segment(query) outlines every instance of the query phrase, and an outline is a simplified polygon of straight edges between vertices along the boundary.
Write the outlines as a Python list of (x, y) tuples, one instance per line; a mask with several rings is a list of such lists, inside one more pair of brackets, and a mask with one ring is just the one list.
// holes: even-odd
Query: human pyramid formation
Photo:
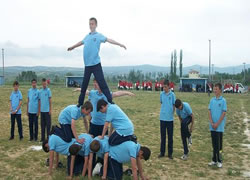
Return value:
[[(54, 154), (56, 151), (56, 166), (59, 167), (59, 154), (66, 155), (68, 162), (68, 174), (71, 179), (75, 175), (83, 174), (82, 176), (88, 175), (89, 180), (95, 174), (100, 175), (102, 179), (110, 179), (121, 180), (123, 176), (123, 163), (131, 162), (133, 179), (137, 180), (139, 175), (143, 179), (149, 179), (144, 175), (141, 160), (149, 160), (151, 153), (149, 148), (141, 145), (137, 142), (137, 138), (134, 134), (134, 126), (132, 122), (119, 106), (113, 103), (112, 98), (128, 95), (134, 97), (133, 93), (126, 91), (119, 91), (111, 93), (105, 81), (99, 55), (100, 44), (107, 42), (117, 45), (126, 49), (125, 46), (96, 32), (97, 22), (96, 18), (90, 18), (89, 23), (91, 32), (81, 41), (68, 49), (70, 51), (84, 44), (84, 60), (85, 66), (84, 77), (77, 105), (70, 105), (63, 109), (60, 114), (58, 119), (60, 127), (53, 125), (50, 132), (51, 92), (46, 86), (46, 80), (43, 78), (43, 89), (39, 92), (35, 90), (36, 80), (32, 80), (32, 87), (28, 93), (28, 103), (27, 108), (29, 113), (30, 125), (32, 124), (32, 119), (36, 119), (40, 112), (43, 119), (47, 121), (42, 129), (42, 138), (43, 142), (42, 147), (45, 152), (49, 152), (49, 174), (52, 174), (54, 159)], [(165, 157), (166, 141), (166, 131), (168, 136), (168, 157), (173, 160), (173, 122), (175, 109), (181, 123), (181, 134), (184, 150), (184, 155), (180, 158), (187, 160), (189, 151), (187, 146), (192, 144), (191, 134), (194, 126), (194, 116), (191, 108), (189, 104), (176, 98), (174, 93), (170, 90), (169, 81), (165, 80), (163, 84), (164, 91), (160, 93), (160, 101), (161, 105), (160, 118), (161, 145), (159, 158)], [(221, 84), (216, 84), (214, 89), (216, 97), (212, 98), (209, 105), (209, 113), (210, 127), (213, 149), (213, 155), (212, 162), (208, 165), (217, 165), (217, 167), (222, 167), (222, 163), (220, 151), (222, 148), (222, 137), (226, 120), (225, 116), (227, 108), (226, 101), (221, 95)], [(18, 82), (14, 82), (14, 90), (10, 96), (11, 103), (11, 116), (12, 122), (11, 139), (14, 139), (13, 120), (17, 119), (19, 130), (20, 139), (22, 139), (21, 118), (21, 103), (22, 97), (21, 93), (18, 89)], [(76, 130), (76, 122), (82, 116), (84, 120), (84, 125), (87, 133), (78, 134)], [(94, 75), (94, 90), (88, 91), (87, 89), (92, 72)], [(38, 111), (32, 110), (32, 103), (38, 101)], [(89, 127), (87, 121), (84, 117), (91, 114), (91, 121)], [(47, 140), (45, 140), (45, 127), (47, 127)], [(85, 95), (88, 95), (89, 100), (84, 102)], [(36, 131), (34, 138), (37, 140), (37, 128)], [(32, 128), (31, 141), (33, 137), (33, 126)], [(44, 103), (46, 99), (48, 103)]]

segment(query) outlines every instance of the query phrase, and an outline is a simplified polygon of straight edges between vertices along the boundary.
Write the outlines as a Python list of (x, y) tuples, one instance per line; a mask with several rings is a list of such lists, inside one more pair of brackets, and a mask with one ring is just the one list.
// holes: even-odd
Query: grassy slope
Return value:
[[(159, 114), (160, 108), (159, 97), (159, 93), (155, 92), (141, 92), (136, 92), (136, 97), (122, 97), (114, 100), (128, 115), (132, 120), (135, 126), (135, 132), (138, 137), (139, 142), (150, 147), (152, 151), (152, 155), (150, 160), (144, 164), (146, 174), (152, 179), (197, 179), (202, 177), (208, 179), (221, 178), (229, 179), (233, 178), (242, 179), (241, 172), (247, 168), (244, 159), (249, 163), (250, 159), (250, 152), (239, 144), (244, 143), (250, 143), (245, 140), (243, 118), (242, 107), (243, 105), (250, 116), (250, 107), (249, 105), (250, 95), (225, 95), (228, 105), (226, 131), (224, 135), (224, 167), (221, 169), (210, 168), (206, 165), (211, 159), (211, 142), (210, 133), (208, 129), (208, 113), (207, 109), (210, 98), (206, 94), (188, 93), (176, 93), (177, 98), (189, 102), (193, 110), (195, 118), (195, 128), (193, 134), (193, 144), (188, 161), (183, 162), (179, 159), (183, 152), (180, 134), (180, 123), (175, 115), (174, 134), (174, 160), (169, 160), (166, 158), (158, 159), (160, 143), (159, 124)], [(23, 112), (22, 121), (23, 119), (24, 139), (21, 143), (18, 139), (17, 127), (16, 125), (15, 140), (8, 141), (10, 130), (10, 120), (8, 112), (8, 100), (12, 87), (10, 86), (0, 87), (0, 125), (1, 129), (0, 134), (0, 178), (7, 179), (44, 179), (47, 175), (47, 168), (45, 165), (46, 154), (42, 152), (36, 152), (28, 150), (28, 146), (40, 144), (28, 142), (29, 137), (28, 130), (28, 119), (25, 113), (26, 109), (26, 97), (28, 86), (19, 88), (22, 92), (25, 101), (22, 107)], [(53, 101), (53, 111), (52, 116), (53, 124), (57, 124), (57, 118), (59, 113), (65, 106), (76, 103), (78, 98), (78, 93), (72, 92), (72, 89), (67, 89), (63, 87), (52, 87)], [(53, 179), (60, 179), (65, 177), (65, 169), (54, 172)], [(79, 121), (77, 127), (78, 132), (84, 132), (83, 123)], [(65, 163), (65, 158), (61, 156), (61, 160)]]

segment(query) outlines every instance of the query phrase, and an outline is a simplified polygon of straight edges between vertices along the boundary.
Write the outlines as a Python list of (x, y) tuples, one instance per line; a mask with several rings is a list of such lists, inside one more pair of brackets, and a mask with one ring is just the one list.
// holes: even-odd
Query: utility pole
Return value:
[(209, 40), (209, 82), (211, 82), (211, 40)]
[(4, 49), (2, 49), (2, 57), (3, 69), (3, 79), (4, 77)]
[(214, 64), (212, 64), (212, 82), (214, 79)]
[(245, 74), (246, 76), (245, 72), (246, 73), (245, 69), (245, 65), (246, 63), (245, 62), (243, 63), (244, 67), (244, 85), (246, 81), (245, 77), (246, 79)]

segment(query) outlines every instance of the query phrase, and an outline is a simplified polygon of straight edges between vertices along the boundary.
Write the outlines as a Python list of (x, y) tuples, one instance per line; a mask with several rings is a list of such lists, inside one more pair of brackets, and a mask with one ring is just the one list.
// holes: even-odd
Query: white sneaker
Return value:
[(184, 154), (181, 158), (183, 160), (187, 160), (188, 159), (188, 155)]
[(212, 162), (208, 163), (209, 166), (213, 166), (218, 164), (217, 163), (213, 161), (211, 161)]
[(222, 168), (222, 163), (218, 162), (217, 161), (217, 166), (218, 168)]
[(97, 163), (94, 169), (93, 168), (92, 176), (94, 176), (100, 174), (100, 172), (102, 165), (101, 163)]
[(188, 139), (188, 145), (191, 146), (192, 144), (192, 139), (191, 135)]

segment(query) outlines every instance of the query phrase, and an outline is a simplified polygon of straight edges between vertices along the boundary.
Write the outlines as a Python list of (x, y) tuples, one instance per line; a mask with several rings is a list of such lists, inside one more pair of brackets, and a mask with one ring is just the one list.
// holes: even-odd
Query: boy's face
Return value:
[(86, 110), (84, 107), (82, 110), (82, 114), (86, 115), (86, 116), (90, 114), (91, 110), (92, 109)]
[(139, 157), (140, 159), (144, 159), (143, 155), (143, 151), (140, 150), (139, 153)]
[(89, 25), (91, 32), (95, 32), (97, 25), (95, 21), (94, 20), (90, 20), (89, 23)]
[(35, 88), (36, 88), (37, 84), (37, 82), (36, 81), (32, 81), (32, 87)]
[(169, 90), (169, 86), (168, 85), (164, 85), (163, 88), (165, 92), (168, 92)]
[(14, 85), (13, 87), (15, 92), (16, 91), (19, 89), (19, 85)]
[(46, 89), (47, 83), (46, 81), (42, 81), (42, 85), (44, 89), (45, 87)]
[(105, 105), (107, 106), (102, 106), (102, 109), (101, 107), (100, 112), (105, 113), (107, 112), (107, 107), (109, 106)]
[(94, 81), (94, 88), (99, 91), (101, 91), (99, 85), (95, 79)]
[(177, 108), (180, 110), (184, 109), (183, 108), (183, 105), (181, 104), (182, 105)]
[(219, 87), (215, 86), (214, 88), (214, 92), (216, 96), (220, 95), (221, 93), (221, 89), (220, 91)]

